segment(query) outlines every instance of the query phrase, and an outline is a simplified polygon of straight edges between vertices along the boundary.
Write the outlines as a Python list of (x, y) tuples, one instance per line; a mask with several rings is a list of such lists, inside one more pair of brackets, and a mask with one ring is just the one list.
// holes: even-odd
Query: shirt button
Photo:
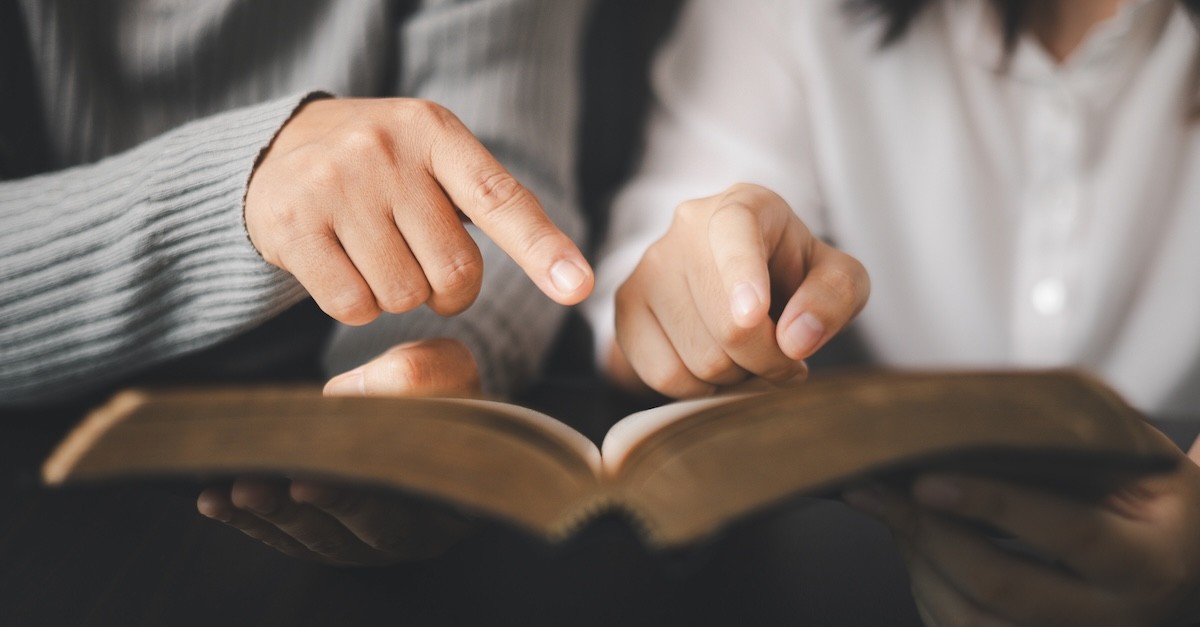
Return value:
[(1031, 294), (1032, 306), (1037, 313), (1047, 316), (1058, 314), (1063, 310), (1066, 298), (1066, 292), (1065, 287), (1059, 279), (1047, 278), (1039, 281), (1034, 285)]

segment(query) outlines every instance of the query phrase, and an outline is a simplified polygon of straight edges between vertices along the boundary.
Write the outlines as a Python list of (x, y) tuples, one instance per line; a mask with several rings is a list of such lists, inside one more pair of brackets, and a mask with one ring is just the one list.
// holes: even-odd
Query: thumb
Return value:
[(470, 351), (461, 341), (445, 338), (435, 338), (399, 344), (364, 365), (330, 379), (325, 385), (324, 394), (330, 396), (473, 396), (479, 395), (480, 387), (478, 368)]

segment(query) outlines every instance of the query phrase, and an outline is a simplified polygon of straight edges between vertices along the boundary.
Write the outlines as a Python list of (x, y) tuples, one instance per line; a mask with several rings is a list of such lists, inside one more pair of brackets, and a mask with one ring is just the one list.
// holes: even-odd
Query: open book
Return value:
[(1172, 469), (1175, 457), (1149, 436), (1140, 416), (1100, 383), (1070, 371), (1027, 373), (877, 373), (828, 377), (791, 389), (674, 403), (628, 416), (611, 428), (601, 448), (556, 419), (515, 405), (479, 400), (322, 397), (318, 389), (238, 388), (122, 392), (93, 413), (64, 440), (42, 468), (45, 483), (55, 485), (132, 478), (180, 477), (206, 480), (248, 473), (327, 478), (431, 498), (512, 524), (554, 540), (563, 539), (601, 510), (618, 507), (637, 521), (648, 544), (669, 547), (696, 540), (743, 516), (797, 495), (826, 495), (862, 479), (900, 480), (914, 470), (935, 468), (985, 474), (1094, 498), (1138, 475)]

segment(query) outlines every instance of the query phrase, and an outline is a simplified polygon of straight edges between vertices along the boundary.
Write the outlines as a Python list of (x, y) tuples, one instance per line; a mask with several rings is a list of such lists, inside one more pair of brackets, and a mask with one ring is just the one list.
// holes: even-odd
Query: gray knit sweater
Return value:
[[(85, 393), (153, 364), (209, 346), (262, 323), (307, 296), (291, 276), (265, 263), (251, 246), (242, 224), (242, 201), (255, 159), (306, 96), (319, 91), (346, 96), (406, 95), (436, 100), (458, 114), (508, 168), (537, 194), (554, 220), (579, 242), (584, 235), (572, 178), (578, 102), (577, 56), (587, 0), (428, 0), (403, 21), (400, 6), (386, 0), (129, 0), (123, 1), (21, 0), (39, 93), (14, 93), (0, 85), (4, 98), (33, 98), (44, 114), (54, 172), (0, 183), (0, 405), (21, 405)], [(503, 394), (535, 373), (564, 311), (542, 295), (499, 249), (477, 236), (486, 263), (484, 288), (475, 305), (462, 316), (444, 319), (424, 309), (335, 332), (325, 363), (331, 373), (347, 369), (399, 342), (422, 337), (445, 336), (462, 338), (477, 356), (487, 391)]]

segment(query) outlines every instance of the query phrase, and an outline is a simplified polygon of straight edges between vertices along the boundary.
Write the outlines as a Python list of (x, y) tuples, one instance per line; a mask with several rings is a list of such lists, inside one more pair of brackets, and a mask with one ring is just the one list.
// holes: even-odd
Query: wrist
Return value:
[(288, 127), (310, 103), (318, 100), (331, 99), (337, 97), (330, 93), (323, 91), (312, 91), (302, 96), (295, 102), (287, 116), (275, 128), (269, 139), (261, 147), (255, 156), (249, 172), (246, 176), (242, 197), (242, 221), (247, 237), (258, 253), (262, 256), (255, 239), (250, 233), (250, 225), (247, 208), (251, 201), (250, 200), (260, 168), (272, 150), (279, 142), (280, 137)]

